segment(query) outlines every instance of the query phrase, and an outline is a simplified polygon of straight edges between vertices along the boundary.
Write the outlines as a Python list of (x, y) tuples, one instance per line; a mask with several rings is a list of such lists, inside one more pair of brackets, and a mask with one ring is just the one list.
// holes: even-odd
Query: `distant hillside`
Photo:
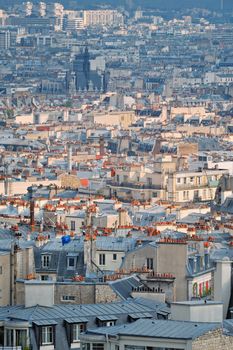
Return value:
[[(199, 7), (213, 9), (220, 9), (221, 0), (116, 0), (118, 1), (112, 0), (60, 0), (66, 7), (94, 7), (106, 4), (114, 6), (125, 5), (125, 3), (128, 7), (135, 8), (139, 6), (142, 8), (148, 8), (148, 7), (152, 8), (167, 9), (190, 8)], [(22, 0), (0, 0), (0, 6), (5, 8), (14, 4), (22, 4)], [(223, 0), (225, 9), (233, 9), (233, 0)], [(44, 0), (46, 2), (59, 2), (59, 0)], [(32, 2), (40, 2), (35, 0)]]

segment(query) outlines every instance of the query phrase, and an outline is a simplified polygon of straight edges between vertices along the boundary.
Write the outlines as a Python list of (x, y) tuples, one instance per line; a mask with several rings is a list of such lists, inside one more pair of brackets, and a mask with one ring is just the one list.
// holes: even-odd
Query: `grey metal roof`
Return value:
[[(63, 320), (76, 317), (81, 318), (98, 317), (105, 316), (109, 319), (109, 315), (112, 315), (117, 318), (122, 315), (128, 315), (133, 313), (156, 312), (158, 305), (154, 302), (147, 306), (133, 300), (129, 300), (122, 302), (115, 302), (103, 304), (85, 304), (81, 305), (73, 304), (65, 305), (63, 304), (59, 305), (55, 305), (52, 307), (36, 306), (27, 308), (23, 306), (20, 306), (17, 308), (9, 306), (10, 307), (0, 307), (0, 320), (8, 319), (12, 319), (23, 320), (31, 322), (47, 320), (54, 320), (63, 319)], [(162, 304), (163, 306), (166, 304)]]
[(70, 318), (66, 318), (64, 321), (71, 324), (74, 323), (87, 323), (88, 321), (88, 319), (84, 317), (68, 317)]
[(98, 329), (88, 331), (87, 334), (97, 334), (106, 335), (104, 334), (113, 335), (119, 335), (141, 337), (157, 338), (182, 339), (188, 340), (189, 339), (194, 339), (208, 332), (216, 329), (221, 328), (221, 324), (215, 323), (202, 323), (190, 322), (167, 320), (158, 320), (140, 319), (130, 324), (128, 324), (110, 327), (105, 327)]
[(38, 326), (42, 326), (53, 325), (57, 325), (57, 322), (54, 320), (37, 320), (32, 322), (34, 323), (34, 324)]
[(121, 298), (126, 300), (127, 299), (130, 297), (131, 297), (131, 293), (134, 288), (137, 288), (143, 286), (143, 283), (134, 275), (132, 276), (131, 276), (114, 281), (109, 283), (111, 287)]
[(106, 321), (117, 320), (118, 318), (116, 316), (112, 315), (100, 315), (102, 316), (98, 316), (97, 319), (101, 321)]
[(142, 318), (153, 318), (153, 317), (150, 313), (146, 312), (148, 313), (135, 313), (129, 314), (129, 317), (135, 320)]
[(106, 237), (102, 237), (98, 236), (96, 242), (96, 246), (98, 250), (102, 250), (119, 251), (128, 251), (134, 249), (134, 248), (136, 244), (136, 239), (132, 238), (128, 238)]

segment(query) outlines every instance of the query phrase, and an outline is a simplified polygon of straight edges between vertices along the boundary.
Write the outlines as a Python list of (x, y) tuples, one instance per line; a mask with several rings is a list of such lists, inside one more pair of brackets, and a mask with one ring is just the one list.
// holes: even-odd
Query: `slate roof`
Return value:
[(216, 329), (221, 328), (221, 324), (215, 323), (206, 323), (190, 322), (167, 320), (160, 320), (140, 319), (135, 322), (128, 324), (110, 327), (105, 327), (98, 329), (93, 330), (89, 330), (86, 334), (113, 335), (119, 335), (140, 337), (155, 338), (178, 339), (185, 339), (183, 340), (195, 339), (208, 332)]
[[(11, 319), (32, 322), (42, 322), (48, 320), (53, 320), (57, 322), (59, 320), (70, 320), (74, 318), (79, 318), (86, 321), (92, 318), (100, 317), (105, 319), (109, 319), (109, 314), (116, 319), (120, 318), (123, 314), (127, 315), (135, 313), (149, 313), (155, 316), (158, 306), (155, 302), (149, 306), (144, 305), (137, 302), (133, 300), (127, 300), (127, 301), (107, 303), (103, 304), (85, 304), (79, 305), (75, 304), (63, 305), (55, 305), (51, 307), (39, 306), (39, 305), (31, 307), (17, 306), (0, 307), (0, 320)], [(163, 306), (166, 304), (162, 304)]]
[(128, 251), (134, 249), (134, 248), (136, 245), (136, 239), (132, 238), (128, 238), (106, 237), (102, 237), (98, 236), (96, 242), (96, 246), (98, 250), (102, 250), (119, 251)]
[(137, 288), (143, 286), (143, 283), (135, 276), (131, 276), (129, 277), (123, 278), (119, 280), (114, 281), (109, 283), (111, 287), (121, 298), (126, 300), (127, 299), (130, 297), (131, 297), (131, 293), (133, 288)]

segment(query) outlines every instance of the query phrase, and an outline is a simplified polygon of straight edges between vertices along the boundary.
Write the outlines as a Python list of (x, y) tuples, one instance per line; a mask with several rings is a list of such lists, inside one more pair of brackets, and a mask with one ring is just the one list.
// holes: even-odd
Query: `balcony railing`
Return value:
[(0, 350), (31, 350), (33, 349), (31, 345), (30, 347), (29, 345), (27, 346), (12, 346), (14, 347), (8, 346), (0, 346)]
[(146, 189), (150, 190), (151, 189), (160, 190), (163, 188), (159, 185), (155, 185), (143, 183), (144, 184), (140, 183), (124, 182), (119, 182), (107, 181), (107, 185), (109, 185), (115, 187), (133, 188), (134, 189)]
[[(23, 350), (22, 346), (10, 347), (6, 346), (2, 347), (0, 345), (0, 350)], [(30, 349), (28, 346), (26, 349)]]
[(216, 188), (218, 185), (219, 181), (218, 180), (216, 181), (209, 181), (203, 184), (204, 183), (200, 184), (191, 183), (181, 184), (177, 183), (176, 185), (176, 189), (179, 190), (197, 189), (197, 190), (201, 188)]

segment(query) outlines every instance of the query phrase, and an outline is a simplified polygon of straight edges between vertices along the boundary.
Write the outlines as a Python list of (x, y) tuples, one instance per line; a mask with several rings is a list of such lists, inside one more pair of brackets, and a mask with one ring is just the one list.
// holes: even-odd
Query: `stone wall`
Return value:
[(66, 301), (63, 300), (63, 296), (71, 296), (76, 298), (70, 302), (72, 303), (81, 304), (89, 304), (95, 303), (95, 300), (94, 285), (90, 284), (79, 284), (73, 283), (67, 284), (57, 283), (55, 287), (55, 295), (54, 300), (55, 304), (66, 303), (70, 303), (68, 300)]
[[(103, 303), (115, 301), (119, 300), (118, 296), (112, 291), (111, 287), (107, 284), (90, 284), (74, 283), (68, 284), (58, 283), (55, 287), (55, 296), (54, 300), (55, 304), (66, 303), (88, 304), (99, 303)], [(64, 301), (62, 296), (72, 296), (76, 299), (72, 301)]]
[(104, 303), (116, 301), (121, 300), (111, 288), (108, 284), (97, 284), (95, 287), (96, 304), (97, 303)]
[(210, 332), (209, 332), (193, 341), (192, 346), (192, 350), (198, 350), (202, 349), (209, 350), (232, 350), (233, 348), (232, 337), (223, 335), (222, 330), (223, 329), (217, 329), (217, 330)]

